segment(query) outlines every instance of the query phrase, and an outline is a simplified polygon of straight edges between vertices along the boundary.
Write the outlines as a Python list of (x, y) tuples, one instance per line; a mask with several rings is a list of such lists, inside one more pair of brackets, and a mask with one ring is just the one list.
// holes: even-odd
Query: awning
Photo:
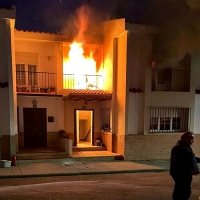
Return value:
[(63, 98), (66, 99), (79, 101), (77, 100), (84, 100), (88, 101), (95, 100), (101, 101), (110, 100), (112, 99), (112, 94), (113, 93), (102, 90), (92, 90), (76, 89), (65, 89), (64, 92)]

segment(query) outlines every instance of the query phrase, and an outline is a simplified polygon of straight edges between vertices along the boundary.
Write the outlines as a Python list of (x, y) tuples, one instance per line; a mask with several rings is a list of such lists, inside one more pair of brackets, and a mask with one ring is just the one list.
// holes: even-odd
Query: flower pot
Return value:
[(2, 168), (6, 168), (11, 167), (11, 161), (7, 160), (1, 160), (1, 166)]

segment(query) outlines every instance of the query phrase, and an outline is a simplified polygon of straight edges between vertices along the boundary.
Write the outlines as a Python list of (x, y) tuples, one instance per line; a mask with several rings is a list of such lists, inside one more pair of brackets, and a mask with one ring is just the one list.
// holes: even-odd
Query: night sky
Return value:
[(155, 1), (164, 1), (162, 0), (0, 0), (0, 7), (10, 8), (12, 4), (16, 6), (16, 29), (39, 31), (52, 32), (60, 32), (64, 27), (67, 21), (74, 17), (77, 9), (82, 5), (88, 4), (93, 10), (93, 18), (98, 18), (99, 20), (103, 20), (119, 18), (126, 18), (127, 21), (137, 23), (153, 24), (155, 16), (155, 12), (153, 6)]
[(200, 19), (200, 0), (0, 0), (0, 7), (10, 8), (12, 4), (16, 6), (16, 28), (18, 29), (38, 31), (55, 32), (60, 32), (68, 21), (73, 18), (75, 14), (77, 9), (82, 5), (86, 4), (90, 6), (93, 10), (93, 18), (98, 18), (99, 20), (103, 20), (119, 18), (124, 18), (128, 21), (132, 23), (138, 23), (150, 25), (164, 25), (171, 26), (169, 25), (180, 26), (189, 26), (191, 23), (194, 24)]
[(0, 0), (0, 7), (11, 8), (11, 4), (16, 6), (16, 19), (15, 28), (21, 30), (57, 33), (62, 33), (66, 30), (68, 31), (75, 24), (78, 11), (81, 6), (85, 5), (89, 6), (92, 14), (89, 17), (91, 21), (96, 22), (119, 18), (125, 18), (127, 22), (140, 24), (166, 27), (170, 30), (169, 34), (167, 33), (158, 44), (159, 47), (164, 40), (163, 48), (173, 50), (172, 55), (185, 55), (186, 52), (190, 52), (200, 47), (200, 0)]

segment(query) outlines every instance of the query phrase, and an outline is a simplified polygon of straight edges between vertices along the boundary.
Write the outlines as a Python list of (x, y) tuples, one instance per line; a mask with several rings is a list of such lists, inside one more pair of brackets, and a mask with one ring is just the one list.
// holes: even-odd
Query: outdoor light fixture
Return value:
[(36, 102), (35, 97), (32, 102), (33, 106), (33, 108), (37, 108), (37, 100)]

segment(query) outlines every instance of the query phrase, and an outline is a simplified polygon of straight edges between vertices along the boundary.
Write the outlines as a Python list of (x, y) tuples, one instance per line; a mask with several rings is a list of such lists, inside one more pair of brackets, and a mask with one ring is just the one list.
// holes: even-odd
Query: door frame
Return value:
[(77, 123), (77, 118), (76, 111), (91, 111), (92, 113), (92, 124), (91, 122), (92, 126), (92, 145), (93, 145), (95, 144), (94, 139), (94, 109), (74, 109), (74, 146), (77, 146), (77, 125), (76, 121)]

